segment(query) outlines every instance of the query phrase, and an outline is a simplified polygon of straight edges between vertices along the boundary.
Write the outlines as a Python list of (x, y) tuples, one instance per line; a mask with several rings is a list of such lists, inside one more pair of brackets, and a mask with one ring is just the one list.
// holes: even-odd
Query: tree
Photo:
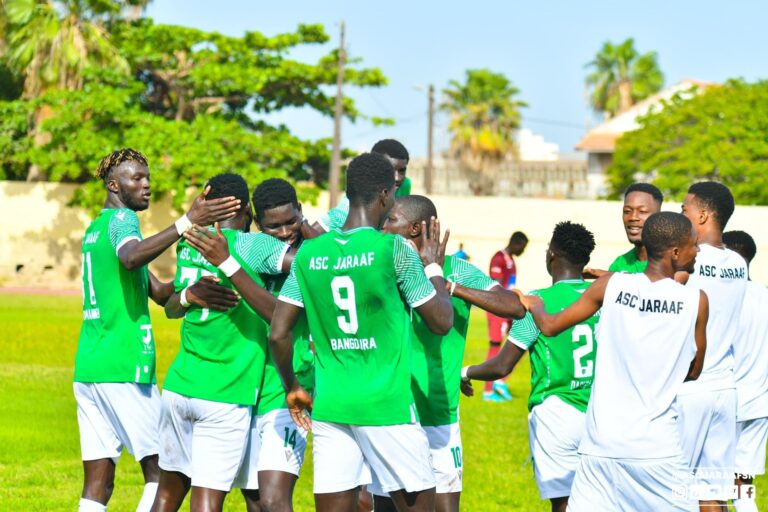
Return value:
[[(451, 115), (448, 128), (452, 135), (450, 151), (467, 170), (475, 173), (475, 186), (485, 190), (489, 178), (487, 175), (505, 158), (515, 155), (516, 149), (514, 134), (520, 125), (521, 117), (519, 109), (528, 105), (514, 98), (521, 92), (502, 74), (493, 72), (487, 69), (466, 70), (464, 84), (452, 79), (443, 91), (446, 100), (439, 107)], [(476, 193), (484, 191), (476, 189)]]
[(721, 86), (710, 87), (696, 96), (691, 92), (679, 94), (639, 120), (640, 129), (624, 134), (618, 141), (613, 163), (607, 171), (612, 197), (618, 197), (631, 182), (640, 180), (653, 182), (672, 199), (682, 200), (691, 183), (702, 180), (717, 180), (730, 187), (738, 203), (745, 204), (768, 204), (768, 80), (750, 84), (740, 80), (732, 80)]
[(606, 41), (593, 60), (586, 65), (594, 70), (586, 78), (587, 87), (592, 89), (590, 99), (592, 108), (609, 118), (627, 109), (637, 102), (659, 91), (663, 84), (663, 75), (658, 64), (656, 52), (650, 52), (640, 55), (634, 46), (634, 39), (630, 38), (617, 45)]

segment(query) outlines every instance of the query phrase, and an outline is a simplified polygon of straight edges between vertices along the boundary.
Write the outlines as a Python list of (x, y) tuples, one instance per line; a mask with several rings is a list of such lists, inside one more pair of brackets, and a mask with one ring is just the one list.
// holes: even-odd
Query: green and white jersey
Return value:
[[(294, 345), (293, 368), (301, 386), (311, 394), (314, 389), (314, 355), (311, 349), (309, 330), (305, 314), (302, 312), (297, 323), (292, 330)], [(262, 415), (277, 409), (286, 408), (285, 394), (281, 379), (270, 350), (268, 350), (266, 364), (259, 399), (256, 410), (256, 415)], [(277, 296), (280, 292), (287, 277), (287, 273), (276, 276), (262, 275), (264, 281), (268, 290)]]
[[(163, 388), (190, 397), (225, 403), (251, 405), (256, 403), (265, 365), (268, 324), (242, 299), (234, 308), (223, 312), (206, 309), (193, 305), (188, 309), (181, 327), (181, 343), (179, 351), (169, 370)], [(222, 229), (231, 249), (231, 254), (258, 285), (265, 285), (258, 273), (278, 274), (281, 270), (282, 260), (290, 246), (268, 235), (244, 233), (233, 229)], [(174, 285), (177, 292), (193, 284), (203, 276), (213, 275), (219, 278), (223, 286), (234, 288), (229, 279), (184, 240), (177, 245), (177, 270)]]
[[(522, 320), (516, 320), (512, 325), (508, 341), (525, 350), (529, 350), (531, 363), (531, 391), (528, 404), (529, 410), (543, 402), (547, 397), (555, 395), (582, 412), (586, 412), (591, 392), (594, 373), (596, 345), (595, 328), (599, 320), (599, 311), (584, 322), (566, 330), (554, 337), (548, 337), (541, 334), (529, 312)], [(562, 280), (547, 288), (530, 292), (542, 298), (546, 312), (550, 314), (558, 313), (574, 303), (589, 286), (582, 280)]]
[[(454, 324), (450, 331), (444, 336), (434, 334), (419, 315), (414, 315), (413, 324), (415, 333), (412, 366), (412, 390), (421, 424), (427, 426), (449, 425), (458, 421), (458, 411), (462, 363), (464, 354), (471, 304), (457, 297), (452, 297)], [(446, 256), (443, 268), (446, 279), (471, 289), (488, 290), (500, 284), (473, 265), (455, 256)]]
[(348, 216), (350, 205), (348, 197), (345, 195), (340, 201), (337, 206), (329, 211), (318, 219), (318, 223), (328, 232), (334, 229), (341, 229), (345, 223)]
[(401, 236), (381, 233), (369, 226), (346, 231), (335, 230), (303, 243), (294, 262), (289, 276), (278, 299), (305, 309), (316, 354), (313, 419), (352, 425), (386, 425), (407, 424), (416, 420), (416, 414), (410, 385), (412, 341), (412, 327), (409, 306), (415, 308), (431, 299), (436, 291), (424, 272), (419, 255)]
[(648, 262), (639, 260), (634, 248), (626, 253), (616, 258), (609, 268), (610, 273), (611, 272), (642, 273), (646, 270)]
[(118, 250), (129, 241), (142, 239), (137, 215), (133, 210), (123, 208), (119, 209), (103, 209), (86, 230), (82, 246), (83, 319), (76, 355), (74, 381), (79, 382), (133, 382), (145, 384), (155, 382), (155, 348), (148, 307), (149, 275), (146, 265), (134, 270), (128, 270), (121, 264), (117, 255)]

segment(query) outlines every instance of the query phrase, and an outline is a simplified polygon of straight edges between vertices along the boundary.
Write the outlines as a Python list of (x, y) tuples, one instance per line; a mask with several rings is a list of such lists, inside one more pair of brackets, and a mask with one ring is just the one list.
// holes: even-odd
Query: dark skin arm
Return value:
[[(468, 367), (467, 372), (467, 376), (471, 379), (485, 381), (492, 381), (503, 378), (509, 375), (526, 352), (516, 345), (506, 341), (497, 355), (481, 364)], [(464, 391), (464, 385), (461, 390)]]
[[(234, 290), (218, 284), (219, 279), (214, 276), (205, 276), (187, 289), (186, 297), (189, 302), (202, 308), (207, 308), (218, 311), (226, 311), (237, 305), (239, 298)], [(184, 316), (188, 308), (181, 305), (180, 299), (181, 293), (173, 293), (165, 305), (165, 311), (167, 318), (180, 318)]]
[[(180, 238), (175, 225), (171, 225), (162, 231), (141, 241), (135, 240), (130, 241), (121, 247), (117, 255), (122, 265), (129, 270), (134, 270), (152, 261)], [(193, 224), (209, 225), (215, 221), (222, 220), (233, 217), (240, 208), (240, 201), (232, 197), (209, 200), (205, 198), (211, 187), (206, 187), (205, 191), (195, 198), (192, 205), (186, 215)]]
[(703, 368), (707, 342), (706, 339), (706, 330), (709, 314), (709, 308), (708, 297), (704, 291), (700, 291), (700, 299), (698, 313), (695, 328), (695, 340), (697, 349), (696, 354), (692, 362), (687, 375), (684, 381), (694, 380), (698, 379)]
[[(249, 306), (258, 314), (268, 322), (271, 322), (276, 302), (276, 298), (264, 288), (253, 281), (244, 269), (240, 267), (229, 279)], [(227, 240), (216, 222), (215, 226), (216, 232), (212, 234), (196, 225), (185, 233), (184, 237), (191, 246), (197, 250), (212, 264), (217, 266), (224, 262), (230, 255)]]
[[(430, 279), (436, 291), (436, 295), (426, 302), (415, 309), (424, 320), (428, 328), (436, 334), (443, 335), (447, 334), (453, 326), (453, 308), (444, 278), (438, 276)], [(420, 253), (421, 259), (425, 266), (435, 262), (442, 267), (449, 234), (448, 230), (442, 242), (440, 240), (440, 221), (432, 217), (428, 236), (425, 222), (422, 226), (422, 243)]]
[(149, 296), (155, 303), (163, 307), (174, 292), (174, 287), (173, 282), (161, 282), (150, 270), (149, 275)]
[(303, 239), (306, 240), (314, 238), (324, 233), (325, 232), (322, 228), (318, 229), (315, 227), (320, 225), (316, 223), (314, 225), (310, 225), (308, 221), (304, 219), (301, 226), (301, 234)]
[(583, 279), (596, 279), (610, 272), (605, 270), (586, 267), (583, 270)]
[[(459, 284), (456, 284), (453, 295), (469, 302), (473, 305), (493, 314), (505, 318), (520, 319), (524, 317), (526, 311), (521, 302), (517, 294), (500, 286), (496, 286), (488, 290), (481, 290), (465, 287)], [(453, 284), (447, 283), (449, 291)]]

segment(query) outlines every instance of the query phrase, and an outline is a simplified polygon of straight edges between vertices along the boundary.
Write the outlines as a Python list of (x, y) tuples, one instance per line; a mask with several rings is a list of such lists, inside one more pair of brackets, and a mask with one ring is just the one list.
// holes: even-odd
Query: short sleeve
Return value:
[(296, 259), (294, 259), (288, 276), (282, 288), (278, 297), (278, 300), (303, 308), (304, 304), (302, 292), (298, 282), (296, 271), (297, 264)]
[(490, 264), (490, 269), (489, 273), (491, 278), (499, 282), (504, 278), (504, 271), (506, 263), (501, 252), (497, 252), (493, 257)]
[(530, 312), (527, 312), (523, 319), (517, 320), (513, 322), (509, 332), (508, 341), (524, 350), (529, 350), (537, 340), (540, 334), (540, 331), (536, 325)]
[(134, 211), (126, 208), (122, 208), (115, 212), (109, 221), (109, 235), (110, 241), (116, 252), (129, 241), (136, 240), (140, 241), (142, 239), (139, 227), (139, 221), (138, 217)]
[(395, 237), (393, 254), (395, 270), (398, 288), (409, 305), (414, 308), (418, 307), (430, 300), (436, 294), (436, 290), (426, 275), (420, 257), (414, 248), (406, 242), (404, 238), (399, 235)]
[(455, 257), (453, 260), (453, 272), (449, 279), (464, 287), (479, 290), (489, 290), (497, 286), (500, 286), (498, 282), (492, 279), (475, 266), (465, 260)]
[(349, 208), (350, 206), (348, 197), (345, 195), (336, 207), (330, 210), (318, 219), (318, 223), (328, 232), (334, 229), (340, 229), (345, 223), (349, 213)]
[(253, 272), (271, 275), (283, 273), (282, 268), (284, 257), (290, 249), (290, 245), (286, 244), (278, 239), (263, 233), (238, 233), (235, 242), (235, 252)]

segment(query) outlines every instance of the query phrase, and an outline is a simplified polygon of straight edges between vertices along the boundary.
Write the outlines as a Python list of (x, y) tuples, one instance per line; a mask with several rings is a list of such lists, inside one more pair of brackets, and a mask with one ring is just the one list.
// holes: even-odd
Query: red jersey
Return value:
[(507, 289), (511, 289), (515, 288), (516, 280), (516, 266), (513, 258), (504, 251), (502, 250), (495, 253), (491, 261), (489, 276), (498, 282)]

